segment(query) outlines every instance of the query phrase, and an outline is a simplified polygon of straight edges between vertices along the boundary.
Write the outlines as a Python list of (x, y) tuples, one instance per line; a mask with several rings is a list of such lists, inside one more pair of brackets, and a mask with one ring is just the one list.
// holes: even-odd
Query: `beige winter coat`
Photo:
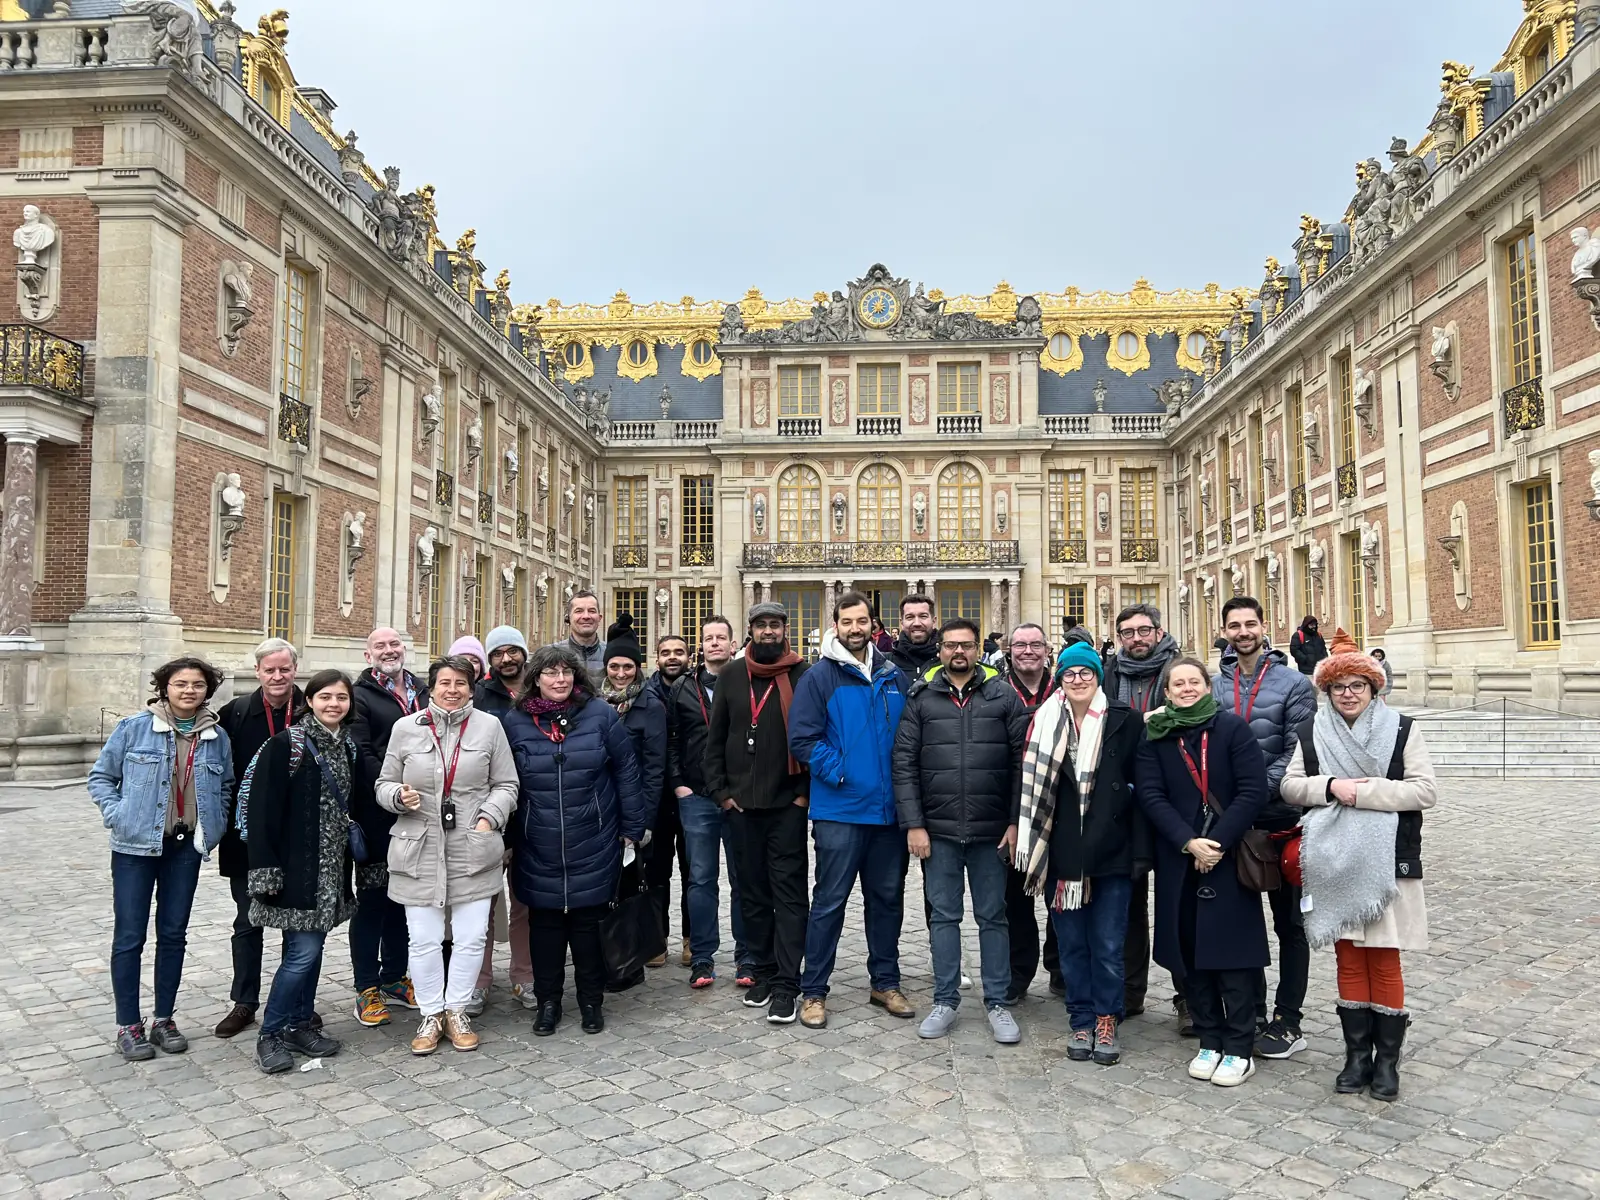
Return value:
[[(433, 706), (395, 722), (375, 792), (380, 806), (399, 815), (390, 834), (388, 861), (390, 899), (407, 906), (438, 906), (466, 903), (495, 896), (501, 888), (504, 832), (517, 801), (520, 780), (501, 722), (492, 714), (477, 712), (470, 706), (447, 715)], [(465, 732), (451, 795), (456, 809), (456, 829), (447, 833), (440, 822), (445, 771), (452, 759), (464, 724)], [(405, 809), (400, 800), (402, 784), (420, 793), (422, 804), (415, 812)], [(487, 818), (493, 829), (480, 833), (475, 827), (480, 816)], [(443, 741), (443, 757), (435, 740), (435, 730)]]
[[(1400, 780), (1372, 779), (1357, 786), (1355, 808), (1389, 812), (1419, 811), (1433, 807), (1436, 797), (1434, 769), (1419, 724), (1412, 723), (1403, 755), (1404, 778)], [(1428, 925), (1423, 880), (1399, 878), (1397, 895), (1380, 917), (1349, 937), (1350, 941), (1366, 947), (1425, 951), (1428, 947)], [(1320, 807), (1329, 804), (1328, 787), (1334, 775), (1305, 776), (1303, 749), (1298, 744), (1279, 788), (1282, 800), (1300, 808)]]

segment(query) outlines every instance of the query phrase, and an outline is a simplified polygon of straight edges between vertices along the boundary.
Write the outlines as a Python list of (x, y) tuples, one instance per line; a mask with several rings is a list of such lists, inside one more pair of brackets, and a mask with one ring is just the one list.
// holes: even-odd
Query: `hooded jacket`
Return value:
[(868, 664), (859, 663), (830, 629), (822, 639), (820, 660), (797, 683), (789, 717), (789, 742), (792, 755), (810, 769), (810, 818), (871, 826), (896, 824), (891, 754), (909, 683), (900, 668), (868, 642)]
[(1315, 716), (1317, 696), (1309, 678), (1288, 666), (1287, 656), (1269, 647), (1262, 655), (1255, 675), (1245, 679), (1239, 675), (1237, 653), (1230, 645), (1223, 655), (1218, 673), (1212, 679), (1212, 693), (1220, 708), (1246, 719), (1267, 764), (1268, 802), (1256, 822), (1256, 827), (1276, 831), (1291, 829), (1298, 821), (1300, 812), (1281, 801), (1278, 788), (1295, 750), (1300, 726)]
[(942, 664), (911, 685), (895, 736), (892, 762), (895, 802), (900, 826), (904, 829), (924, 828), (930, 836), (963, 842), (999, 840), (1013, 821), (1019, 791), (1022, 754), (1032, 714), (1009, 683), (991, 666), (980, 664), (959, 695)]
[(1290, 651), (1301, 673), (1305, 675), (1313, 674), (1317, 665), (1328, 656), (1328, 648), (1325, 640), (1319, 631), (1309, 630), (1304, 620), (1291, 637)]

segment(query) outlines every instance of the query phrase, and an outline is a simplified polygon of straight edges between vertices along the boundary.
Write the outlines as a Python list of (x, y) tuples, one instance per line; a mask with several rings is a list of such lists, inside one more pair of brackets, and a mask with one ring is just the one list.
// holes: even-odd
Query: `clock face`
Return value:
[(887, 328), (897, 320), (899, 313), (899, 302), (895, 295), (886, 288), (876, 287), (868, 290), (861, 295), (858, 307), (859, 317), (862, 323), (870, 328), (877, 329)]

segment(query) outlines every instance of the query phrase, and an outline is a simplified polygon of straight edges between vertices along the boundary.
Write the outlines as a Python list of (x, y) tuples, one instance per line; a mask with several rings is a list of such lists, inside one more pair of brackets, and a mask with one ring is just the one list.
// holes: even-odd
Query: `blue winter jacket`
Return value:
[[(611, 901), (621, 867), (622, 837), (638, 843), (644, 835), (652, 805), (646, 802), (632, 737), (613, 709), (601, 699), (591, 698), (575, 712), (568, 711), (564, 741), (553, 742), (520, 707), (500, 715), (520, 774), (519, 798), (511, 826), (513, 854), (510, 876), (513, 894), (530, 908), (565, 910), (601, 905)], [(550, 717), (539, 718), (545, 730), (551, 729)]]
[[(162, 852), (173, 777), (176, 738), (172, 729), (153, 709), (119, 720), (89, 775), (88, 791), (101, 812), (113, 852), (141, 856), (159, 856)], [(224, 728), (214, 724), (201, 731), (195, 759), (194, 785), (198, 820), (194, 845), (206, 857), (221, 840), (227, 828), (225, 797), (230, 797), (234, 781), (230, 740)]]
[(831, 631), (823, 637), (821, 660), (800, 678), (789, 712), (789, 748), (797, 761), (808, 766), (811, 774), (809, 810), (811, 819), (858, 824), (897, 825), (893, 790), (892, 749), (909, 684), (903, 672), (874, 647), (870, 649), (871, 678)]
[[(1302, 811), (1289, 806), (1280, 799), (1279, 786), (1296, 747), (1298, 728), (1316, 714), (1316, 694), (1310, 678), (1300, 673), (1282, 652), (1267, 648), (1257, 666), (1257, 674), (1249, 678), (1238, 678), (1238, 656), (1231, 646), (1222, 655), (1219, 672), (1212, 679), (1212, 693), (1222, 711), (1245, 717), (1248, 708), (1250, 728), (1267, 763), (1268, 803), (1257, 819), (1255, 827), (1278, 831), (1295, 827)], [(1252, 704), (1250, 690), (1259, 682)]]

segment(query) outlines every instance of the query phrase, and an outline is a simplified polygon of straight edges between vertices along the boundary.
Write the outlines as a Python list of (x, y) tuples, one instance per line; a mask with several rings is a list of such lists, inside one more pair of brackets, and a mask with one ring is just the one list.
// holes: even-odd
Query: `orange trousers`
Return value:
[(1348, 940), (1340, 939), (1335, 944), (1339, 998), (1344, 1000), (1398, 1013), (1404, 1011), (1404, 989), (1399, 950), (1394, 948), (1371, 948), (1358, 945)]

